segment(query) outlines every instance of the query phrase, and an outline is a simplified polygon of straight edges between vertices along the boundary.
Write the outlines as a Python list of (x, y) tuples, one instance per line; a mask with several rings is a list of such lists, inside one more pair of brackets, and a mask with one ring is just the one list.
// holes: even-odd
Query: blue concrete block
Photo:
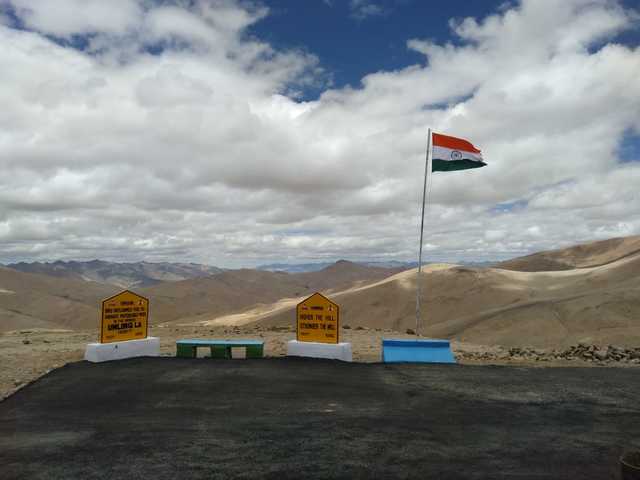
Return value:
[(448, 340), (426, 340), (382, 339), (382, 360), (386, 363), (408, 362), (423, 363), (456, 363)]

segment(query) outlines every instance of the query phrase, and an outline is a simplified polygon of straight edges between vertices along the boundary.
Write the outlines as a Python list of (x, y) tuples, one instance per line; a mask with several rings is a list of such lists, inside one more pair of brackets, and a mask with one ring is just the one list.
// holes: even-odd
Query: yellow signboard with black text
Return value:
[(297, 305), (296, 310), (296, 315), (297, 325), (296, 332), (297, 340), (302, 342), (339, 343), (339, 306), (319, 293), (315, 293)]
[(127, 290), (103, 301), (102, 304), (101, 327), (101, 332), (100, 343), (107, 343), (148, 338), (148, 323), (149, 303), (148, 299)]

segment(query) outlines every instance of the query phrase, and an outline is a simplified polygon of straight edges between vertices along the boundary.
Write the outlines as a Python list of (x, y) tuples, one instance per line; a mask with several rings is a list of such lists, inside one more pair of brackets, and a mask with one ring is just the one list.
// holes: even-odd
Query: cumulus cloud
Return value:
[(370, 17), (382, 16), (388, 13), (388, 8), (383, 7), (380, 3), (375, 2), (371, 0), (350, 0), (349, 5), (352, 17), (357, 20), (363, 20)]
[[(364, 258), (415, 259), (426, 128), (468, 138), (481, 148), (489, 166), (480, 170), (434, 174), (431, 209), (426, 224), (429, 259), (496, 258), (593, 239), (640, 233), (639, 162), (620, 163), (617, 151), (624, 135), (640, 131), (640, 50), (614, 42), (616, 35), (634, 26), (638, 14), (610, 1), (526, 1), (481, 19), (464, 19), (451, 24), (456, 44), (435, 44), (422, 38), (410, 39), (406, 46), (424, 55), (423, 63), (364, 77), (361, 88), (326, 89), (317, 101), (300, 101), (296, 93), (307, 84), (321, 85), (326, 74), (312, 53), (278, 49), (245, 33), (247, 28), (270, 13), (263, 5), (229, 0), (158, 2), (123, 0), (116, 9), (111, 2), (65, 0), (56, 2), (5, 0), (12, 14), (0, 18), (0, 104), (0, 227), (1, 261), (67, 258), (89, 259), (198, 261), (225, 266), (248, 265), (272, 260)], [(10, 16), (19, 18), (24, 29), (16, 28)]]
[(67, 37), (76, 34), (100, 32), (104, 33), (123, 34), (136, 28), (141, 19), (142, 13), (141, 5), (135, 0), (120, 0), (113, 4), (99, 0), (59, 0), (55, 2), (45, 2), (29, 0), (11, 0), (15, 13), (24, 23), (26, 27), (40, 32), (63, 37)]

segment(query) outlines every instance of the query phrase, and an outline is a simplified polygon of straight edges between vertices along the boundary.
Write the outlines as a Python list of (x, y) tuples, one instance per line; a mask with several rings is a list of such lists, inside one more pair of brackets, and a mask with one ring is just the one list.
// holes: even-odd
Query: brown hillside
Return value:
[(165, 283), (145, 289), (141, 289), (140, 293), (149, 297), (152, 303), (153, 323), (159, 323), (202, 316), (209, 318), (229, 314), (265, 304), (270, 304), (284, 298), (307, 296), (316, 291), (339, 290), (385, 278), (399, 270), (364, 266), (345, 261), (341, 261), (320, 271), (303, 273), (273, 272), (247, 269), (228, 271), (214, 276), (177, 282)]
[(630, 236), (632, 237), (616, 238), (583, 244), (568, 248), (541, 252), (498, 263), (495, 268), (528, 272), (569, 270), (576, 268), (587, 268), (606, 264), (640, 252), (640, 236)]
[(99, 319), (99, 307), (100, 301), (116, 292), (118, 288), (113, 286), (71, 278), (57, 278), (52, 276), (19, 272), (11, 269), (0, 267), (0, 331), (28, 328), (44, 327), (49, 328), (85, 328), (89, 325), (96, 326)]
[[(426, 270), (423, 286), (424, 318), (421, 332), (431, 336), (452, 338), (472, 343), (550, 347), (564, 346), (581, 342), (640, 346), (640, 236), (585, 245), (529, 256), (528, 268), (534, 268), (538, 258), (564, 265), (565, 270), (547, 271), (516, 271), (503, 268), (466, 268), (449, 265), (430, 265)], [(415, 304), (416, 270), (411, 270), (388, 276), (390, 270), (339, 262), (322, 271), (298, 274), (249, 270), (228, 271), (211, 277), (161, 284), (137, 291), (151, 299), (151, 323), (175, 321), (208, 325), (224, 325), (260, 322), (264, 325), (293, 325), (295, 304), (315, 290), (323, 291), (341, 305), (342, 322), (352, 327), (389, 328), (399, 331), (415, 327)], [(114, 292), (114, 288), (95, 283), (55, 278), (0, 269), (0, 329), (28, 328), (33, 326), (84, 328), (97, 326), (98, 301)]]
[[(475, 269), (452, 266), (428, 267), (423, 286), (425, 327), (420, 331), (430, 336), (450, 338), (473, 343), (511, 345), (530, 345), (544, 347), (571, 345), (580, 342), (640, 345), (640, 253), (603, 266), (554, 272), (517, 272), (500, 269)], [(399, 331), (415, 327), (415, 290), (416, 269), (395, 275), (374, 285), (332, 295), (332, 299), (341, 305), (342, 323), (352, 327), (389, 328)], [(294, 325), (294, 306), (252, 319), (266, 325)]]
[[(147, 288), (133, 289), (138, 293), (150, 298), (150, 322), (157, 323), (202, 316), (211, 317), (244, 310), (263, 304), (270, 304), (283, 298), (302, 296), (331, 287), (341, 290), (358, 284), (378, 280), (398, 271), (396, 270), (364, 266), (342, 261), (317, 272), (298, 274), (252, 270), (227, 271), (213, 276), (174, 282), (166, 282)], [(63, 328), (76, 329), (97, 327), (99, 319), (99, 307), (101, 300), (117, 292), (121, 288), (71, 277), (67, 278), (47, 275), (21, 272), (0, 266), (0, 331), (30, 328)]]

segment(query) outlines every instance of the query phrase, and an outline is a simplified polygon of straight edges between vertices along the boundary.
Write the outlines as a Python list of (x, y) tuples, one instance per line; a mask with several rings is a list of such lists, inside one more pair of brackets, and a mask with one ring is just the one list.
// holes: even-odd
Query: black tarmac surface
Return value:
[(618, 458), (626, 448), (640, 448), (640, 370), (613, 368), (537, 368), (425, 365), (350, 364), (306, 359), (228, 360), (148, 358), (98, 364), (76, 363), (59, 368), (0, 403), (0, 478), (68, 479), (311, 478), (618, 479)]

